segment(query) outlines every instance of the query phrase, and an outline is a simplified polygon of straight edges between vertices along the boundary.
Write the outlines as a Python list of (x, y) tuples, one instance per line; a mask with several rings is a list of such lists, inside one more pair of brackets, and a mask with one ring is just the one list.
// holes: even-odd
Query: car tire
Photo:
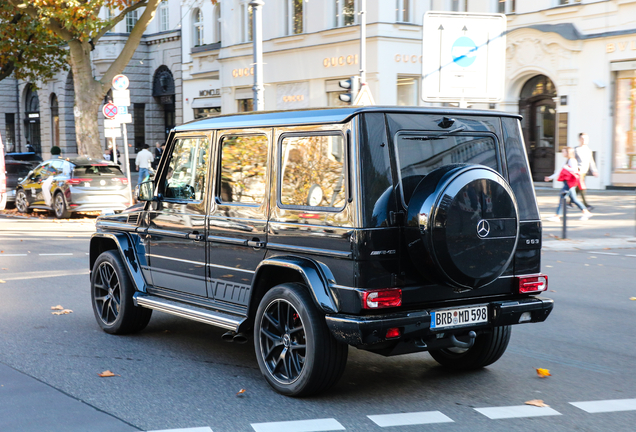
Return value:
[(502, 326), (498, 327), (494, 327), (491, 332), (479, 334), (475, 339), (474, 344), (471, 348), (447, 348), (429, 351), (430, 355), (441, 365), (448, 368), (458, 370), (472, 370), (482, 368), (496, 362), (504, 353), (509, 343), (511, 332), (511, 326)]
[(16, 196), (15, 203), (17, 210), (21, 213), (29, 213), (32, 211), (29, 207), (28, 199), (24, 190), (22, 189), (21, 189), (17, 191)]
[(152, 310), (135, 306), (133, 301), (134, 287), (119, 255), (116, 251), (110, 250), (104, 252), (98, 257), (93, 266), (91, 278), (91, 297), (93, 310), (98, 323), (105, 332), (112, 334), (128, 334), (140, 331), (146, 327), (152, 315)]
[(54, 197), (53, 202), (53, 210), (54, 214), (57, 219), (66, 219), (70, 217), (72, 213), (67, 209), (66, 205), (66, 201), (63, 194), (61, 192), (57, 192)]
[(332, 387), (341, 377), (345, 369), (348, 353), (348, 345), (337, 341), (331, 334), (325, 322), (324, 315), (318, 311), (308, 290), (303, 284), (289, 283), (276, 286), (266, 293), (260, 303), (255, 317), (254, 334), (255, 350), (260, 370), (267, 381), (279, 393), (289, 396), (306, 396), (318, 393)]

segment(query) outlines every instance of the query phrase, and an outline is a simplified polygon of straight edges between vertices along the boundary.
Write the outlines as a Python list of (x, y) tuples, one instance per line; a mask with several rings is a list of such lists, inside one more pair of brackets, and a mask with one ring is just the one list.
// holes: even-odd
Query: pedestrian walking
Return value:
[[(582, 212), (581, 220), (587, 220), (593, 215), (578, 199), (576, 193), (576, 188), (579, 183), (580, 175), (579, 177), (578, 163), (575, 157), (575, 153), (573, 147), (567, 147), (562, 149), (562, 154), (566, 161), (560, 169), (550, 176), (546, 176), (543, 181), (552, 181), (555, 177), (559, 181), (563, 181), (563, 186), (561, 190), (561, 195), (566, 194), (571, 200)], [(555, 215), (546, 220), (559, 222), (562, 209), (563, 201), (560, 195), (558, 206)]]
[(585, 179), (586, 175), (591, 174), (596, 177), (598, 177), (598, 170), (594, 160), (593, 154), (588, 145), (589, 143), (589, 136), (583, 132), (579, 134), (579, 145), (575, 149), (575, 155), (578, 165), (580, 177), (580, 183), (576, 190), (580, 196), (582, 202), (589, 211), (595, 208), (587, 203), (585, 193), (587, 188), (586, 186)]
[(137, 155), (135, 161), (136, 167), (139, 172), (138, 180), (137, 184), (141, 183), (148, 177), (149, 173), (149, 169), (154, 159), (153, 154), (148, 150), (150, 146), (147, 144), (143, 144), (142, 149)]
[(153, 169), (157, 169), (159, 163), (163, 152), (163, 144), (159, 141), (155, 143), (156, 147), (154, 150), (154, 160), (152, 164)]

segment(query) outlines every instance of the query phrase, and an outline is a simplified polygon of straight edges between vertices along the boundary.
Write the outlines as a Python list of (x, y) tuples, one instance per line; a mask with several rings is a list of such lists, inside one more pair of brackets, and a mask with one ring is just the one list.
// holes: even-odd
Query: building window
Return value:
[(558, 5), (564, 5), (580, 3), (582, 1), (580, 0), (556, 0), (558, 1)]
[(303, 33), (303, 18), (304, 14), (303, 7), (304, 3), (303, 0), (286, 0), (285, 6), (286, 20), (286, 35), (298, 34)]
[(110, 21), (111, 20), (115, 17), (113, 10), (109, 8), (106, 8), (106, 20)]
[(139, 152), (142, 148), (145, 143), (145, 103), (134, 103), (133, 106), (134, 137), (135, 152)]
[(15, 113), (5, 113), (5, 126), (6, 134), (5, 132), (6, 148), (6, 152), (16, 151), (15, 144), (16, 144), (15, 139)]
[(241, 15), (242, 19), (241, 32), (242, 42), (249, 42), (253, 40), (253, 22), (252, 18), (253, 14), (252, 8), (246, 2), (241, 5)]
[(358, 0), (335, 0), (335, 27), (341, 27), (353, 25), (357, 23)]
[(127, 33), (131, 33), (135, 26), (138, 20), (138, 10), (134, 10), (126, 14), (126, 31)]
[(160, 20), (160, 31), (165, 31), (169, 30), (169, 8), (168, 1), (166, 0), (162, 0), (159, 6)]
[(221, 107), (208, 107), (204, 108), (193, 108), (194, 118), (198, 119), (216, 116), (221, 114)]
[(193, 46), (200, 46), (204, 44), (204, 30), (203, 15), (201, 9), (196, 9), (193, 13)]
[(253, 98), (248, 98), (250, 99), (237, 99), (238, 107), (238, 112), (249, 112), (254, 111), (253, 104)]
[(614, 154), (614, 165), (613, 167), (615, 184), (634, 184), (634, 177), (620, 176), (616, 174), (631, 174), (636, 173), (636, 97), (636, 70), (624, 70), (618, 72), (615, 86), (616, 90), (615, 101)]
[(55, 94), (53, 93), (50, 98), (51, 125), (51, 135), (52, 141), (51, 145), (59, 147), (60, 143), (59, 115), (59, 107), (58, 100)]
[(498, 0), (498, 13), (506, 14), (510, 14), (515, 13), (516, 9), (516, 0)]
[(402, 22), (411, 23), (411, 16), (412, 12), (411, 5), (411, 0), (396, 0), (396, 22)]
[(398, 76), (397, 83), (397, 106), (418, 106), (418, 85), (419, 79), (416, 77), (402, 77)]
[(214, 41), (212, 42), (221, 42), (222, 38), (222, 34), (221, 13), (221, 3), (219, 2), (216, 6), (214, 10)]

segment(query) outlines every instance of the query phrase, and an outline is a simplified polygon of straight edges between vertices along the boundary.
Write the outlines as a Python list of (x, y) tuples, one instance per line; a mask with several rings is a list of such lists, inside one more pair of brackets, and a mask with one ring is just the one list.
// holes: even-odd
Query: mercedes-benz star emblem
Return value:
[(488, 221), (484, 219), (483, 219), (478, 222), (477, 227), (477, 233), (480, 238), (484, 238), (488, 236), (490, 232), (490, 226)]

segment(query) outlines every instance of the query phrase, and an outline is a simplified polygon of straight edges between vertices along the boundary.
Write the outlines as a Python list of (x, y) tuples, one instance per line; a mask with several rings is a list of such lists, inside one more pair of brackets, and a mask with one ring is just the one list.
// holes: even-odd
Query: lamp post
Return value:
[(264, 110), (264, 100), (263, 95), (264, 91), (263, 78), (263, 63), (262, 40), (262, 7), (264, 4), (264, 0), (252, 0), (249, 4), (252, 8), (253, 47), (254, 73), (254, 85), (253, 87), (254, 111), (260, 111)]

